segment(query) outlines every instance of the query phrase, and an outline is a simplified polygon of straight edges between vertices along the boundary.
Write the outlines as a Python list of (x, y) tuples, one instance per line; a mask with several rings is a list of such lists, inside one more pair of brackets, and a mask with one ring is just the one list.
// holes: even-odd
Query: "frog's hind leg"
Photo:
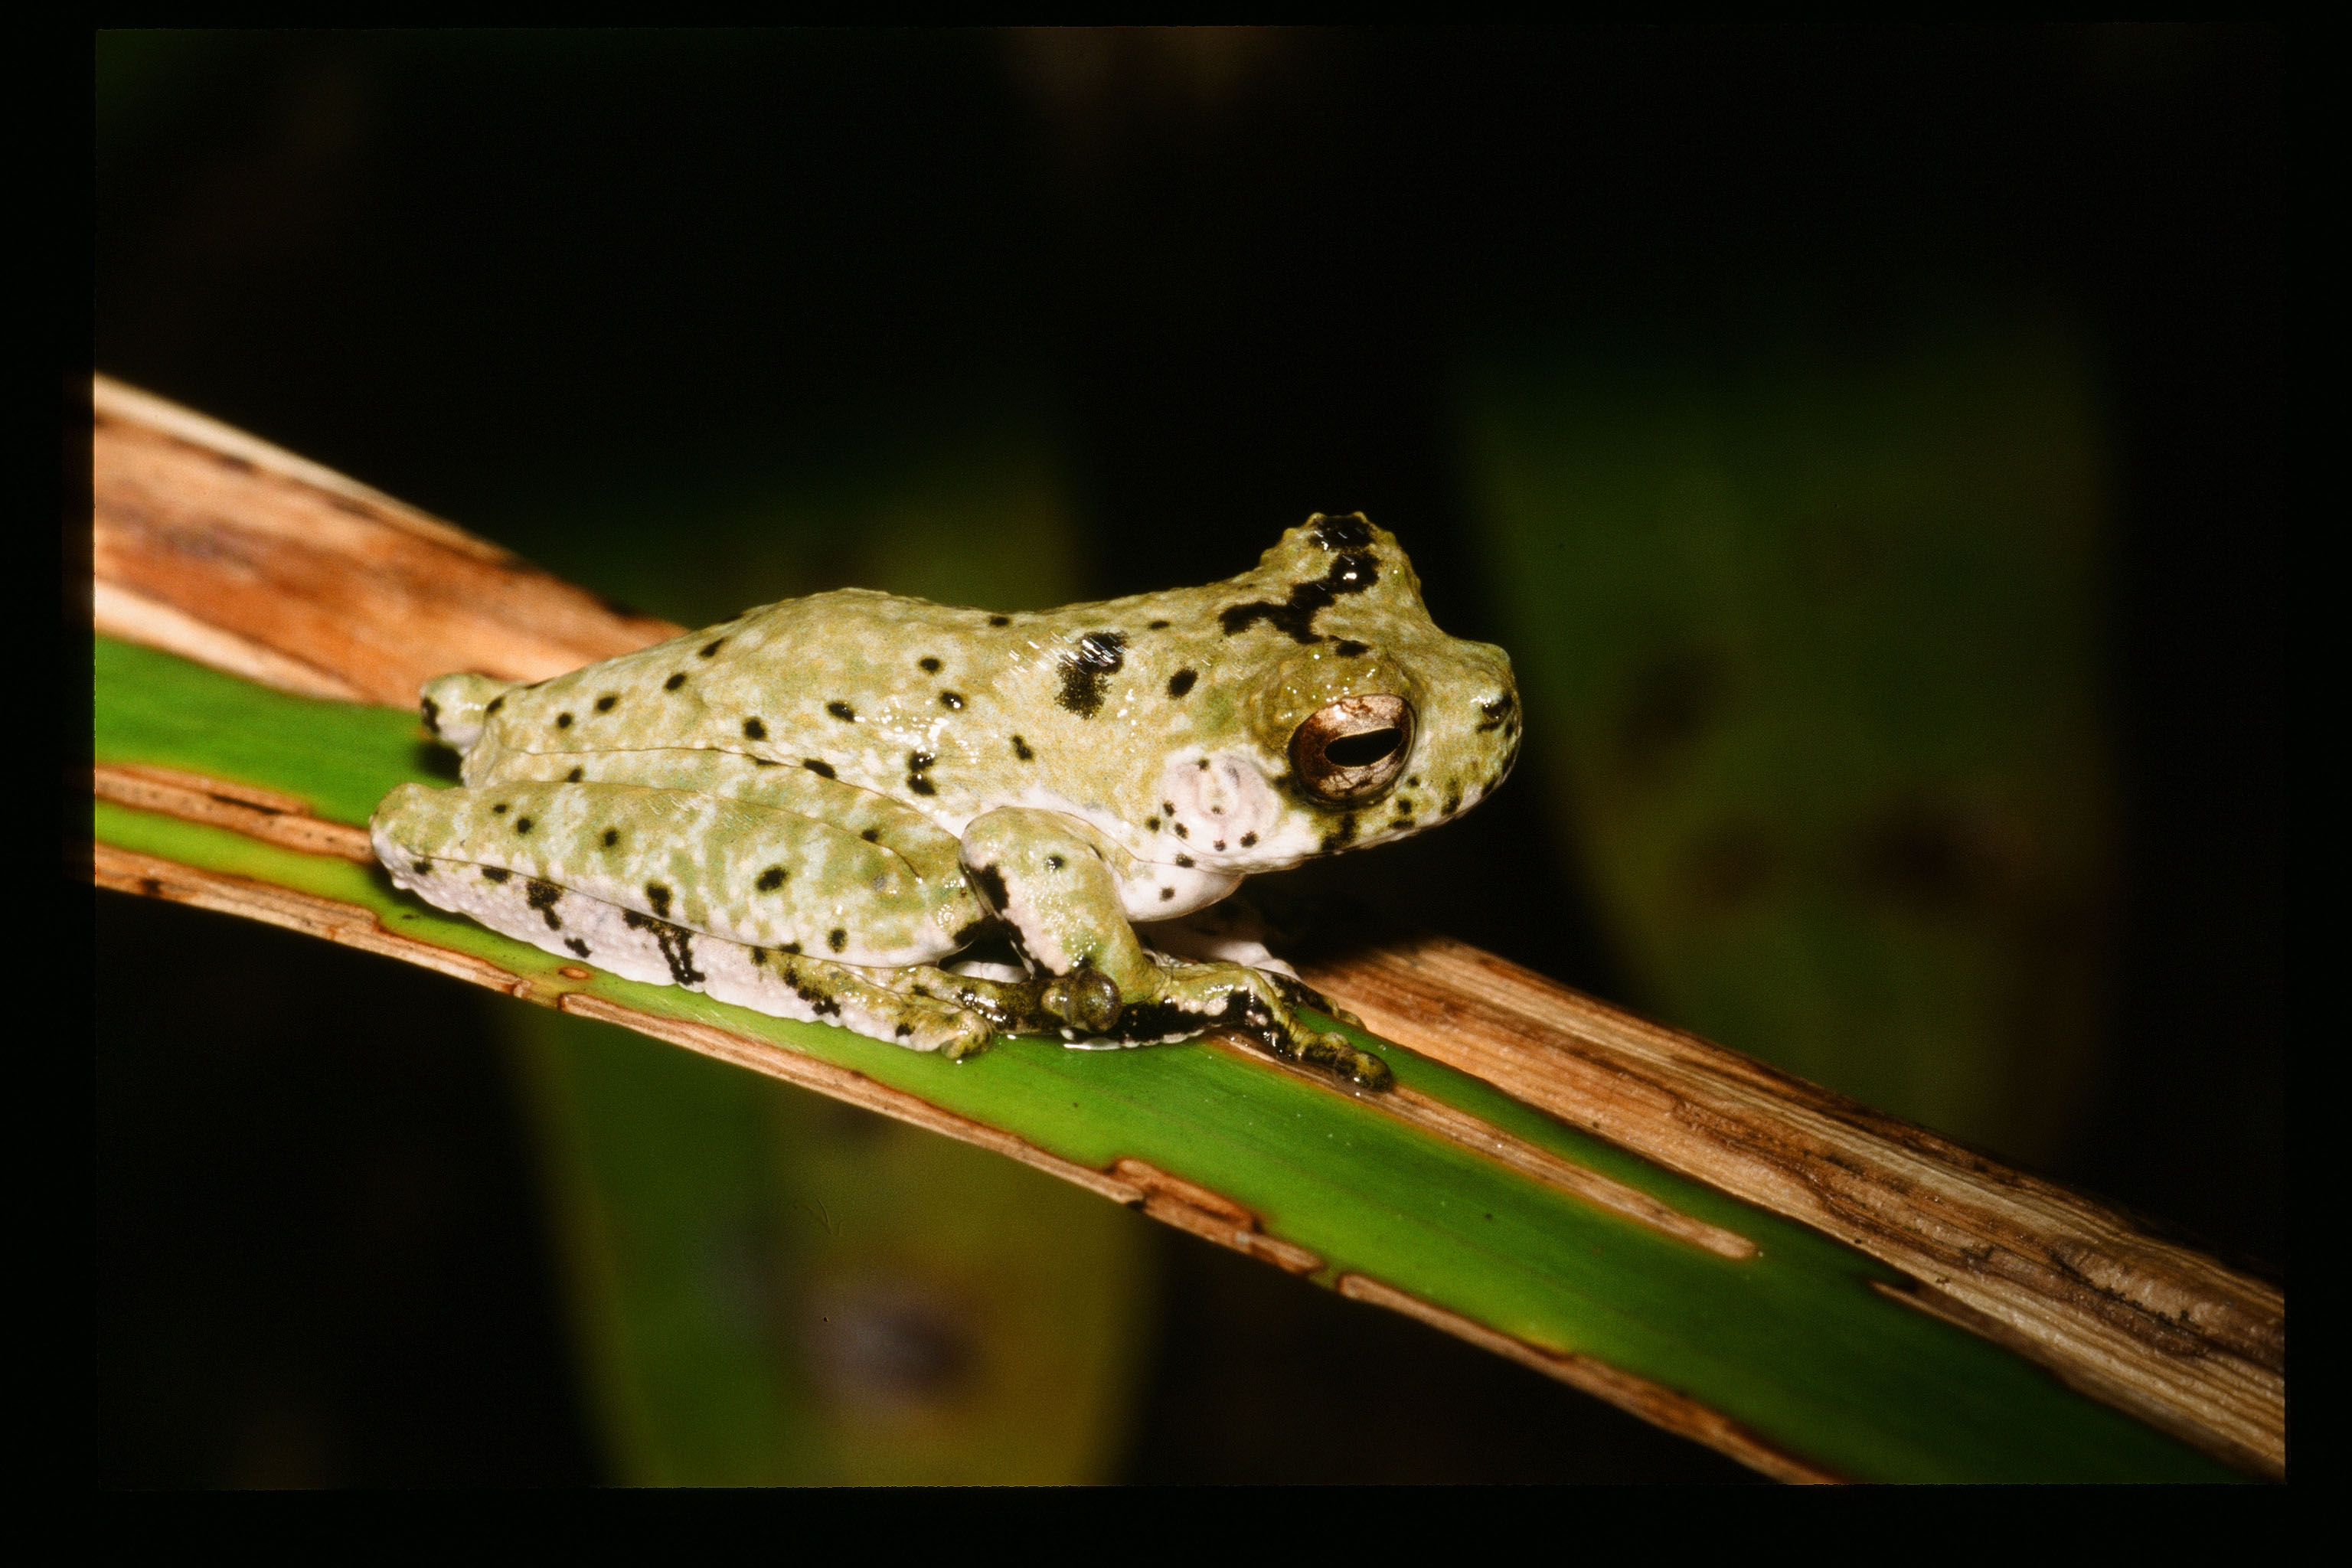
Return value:
[(866, 972), (847, 964), (710, 936), (540, 880), (469, 861), (411, 855), (387, 863), (395, 884), (435, 905), (551, 953), (578, 960), (640, 983), (676, 985), (772, 1016), (827, 1023), (866, 1037), (959, 1058), (985, 1046), (992, 1034), (991, 1020), (947, 997), (913, 994), (884, 983), (889, 972)]

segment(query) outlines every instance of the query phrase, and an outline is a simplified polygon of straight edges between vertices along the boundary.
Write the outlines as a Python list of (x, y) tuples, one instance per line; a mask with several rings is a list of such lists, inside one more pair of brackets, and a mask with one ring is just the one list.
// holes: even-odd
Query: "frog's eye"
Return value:
[(1295, 731), (1289, 749), (1294, 770), (1301, 784), (1317, 798), (1335, 805), (1365, 801), (1388, 788), (1402, 772), (1412, 745), (1413, 710), (1402, 698), (1384, 695), (1340, 699), (1313, 714)]

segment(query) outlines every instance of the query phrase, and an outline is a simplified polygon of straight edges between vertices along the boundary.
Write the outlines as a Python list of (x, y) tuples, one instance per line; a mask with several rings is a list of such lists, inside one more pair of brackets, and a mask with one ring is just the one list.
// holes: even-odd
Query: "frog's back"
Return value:
[(1024, 633), (1011, 616), (859, 589), (844, 589), (761, 606), (725, 622), (534, 685), (512, 686), (475, 676), (446, 676), (426, 687), (425, 699), (443, 737), (467, 752), (467, 778), (496, 776), (510, 756), (673, 749), (723, 750), (765, 763), (819, 766), (873, 787), (923, 796), (911, 757), (961, 750), (961, 736), (1005, 707), (1004, 689), (1041, 654), (1034, 627)]

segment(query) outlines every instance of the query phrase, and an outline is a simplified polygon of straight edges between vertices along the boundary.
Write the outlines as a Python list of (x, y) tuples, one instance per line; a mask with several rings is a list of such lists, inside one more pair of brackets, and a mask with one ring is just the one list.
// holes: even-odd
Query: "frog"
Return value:
[(369, 825), (374, 852), (401, 890), (551, 953), (635, 981), (678, 986), (768, 1016), (814, 1021), (960, 1061), (1001, 1036), (1035, 1036), (1093, 1047), (1170, 1043), (1221, 1033), (1369, 1090), (1393, 1085), (1386, 1061), (1301, 1014), (1355, 1022), (1268, 950), (1253, 921), (1223, 902), (1250, 877), (1377, 846), (1450, 822), (1494, 794), (1517, 760), (1522, 717), (1507, 653), (1439, 631), (1398, 540), (1360, 513), (1315, 515), (1285, 532), (1254, 569), (1223, 582), (1030, 613), (997, 613), (850, 587), (749, 609), (730, 620), (547, 679), (521, 682), (457, 671), (424, 684), (423, 727), (460, 758), (457, 788), (404, 783), (383, 796)]

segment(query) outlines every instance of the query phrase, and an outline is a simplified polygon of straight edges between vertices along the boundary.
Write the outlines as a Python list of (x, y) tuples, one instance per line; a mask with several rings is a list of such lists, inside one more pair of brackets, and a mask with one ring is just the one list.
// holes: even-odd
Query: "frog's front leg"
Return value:
[(1038, 1005), (1068, 1037), (1104, 1037), (1137, 1042), (1190, 1037), (1213, 1029), (1237, 1029), (1284, 1058), (1309, 1061), (1369, 1088), (1385, 1089), (1392, 1079), (1386, 1065), (1338, 1035), (1318, 1032), (1298, 1020), (1274, 977), (1234, 963), (1162, 963), (1143, 948), (1126, 915), (1113, 863), (1125, 856), (1077, 818), (1034, 808), (1005, 808), (984, 814), (966, 826), (961, 854), (969, 882), (1001, 919), (1030, 963), (1050, 977), (1038, 992)]

